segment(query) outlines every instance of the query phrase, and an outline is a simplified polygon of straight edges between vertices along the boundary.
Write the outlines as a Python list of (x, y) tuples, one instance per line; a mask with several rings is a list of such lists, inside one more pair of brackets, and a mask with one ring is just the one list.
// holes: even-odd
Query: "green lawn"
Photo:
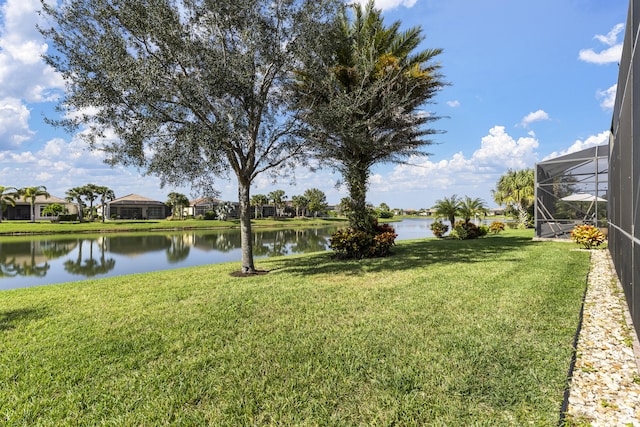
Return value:
[[(12, 221), (4, 220), (0, 224), (0, 235), (25, 234), (83, 233), (88, 232), (122, 232), (139, 231), (197, 229), (239, 227), (239, 220), (231, 220), (227, 221), (186, 219), (187, 220), (118, 220), (102, 222), (98, 221), (81, 223), (73, 222), (52, 223), (48, 221), (40, 221), (33, 223), (29, 221)], [(346, 221), (344, 219), (326, 218), (280, 218), (276, 218), (252, 220), (252, 224), (257, 227), (277, 227), (288, 226), (292, 227), (322, 225), (332, 225)]]
[(347, 262), (332, 261), (327, 253), (256, 260), (258, 267), (270, 273), (243, 279), (230, 276), (240, 265), (232, 263), (0, 292), (0, 425), (42, 425), (165, 425), (452, 426), (557, 426), (589, 262), (589, 254), (565, 243), (533, 242), (530, 232), (511, 231), (475, 241), (425, 240), (399, 242), (390, 258)]

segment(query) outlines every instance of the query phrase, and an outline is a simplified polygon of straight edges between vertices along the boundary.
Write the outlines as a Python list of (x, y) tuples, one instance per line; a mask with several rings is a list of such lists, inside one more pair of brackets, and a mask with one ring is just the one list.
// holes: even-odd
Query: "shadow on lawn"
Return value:
[(333, 259), (331, 254), (324, 253), (309, 257), (287, 259), (278, 270), (285, 270), (289, 273), (305, 275), (338, 273), (343, 274), (360, 275), (366, 272), (374, 272), (408, 270), (436, 264), (464, 264), (482, 262), (499, 256), (508, 262), (511, 258), (507, 255), (526, 246), (541, 244), (528, 237), (508, 236), (489, 236), (484, 238), (472, 240), (438, 240), (434, 239), (409, 241), (401, 242), (393, 248), (392, 254), (388, 257), (357, 260), (347, 260)]
[(38, 309), (27, 308), (23, 309), (0, 311), (0, 331), (5, 331), (10, 330), (15, 328), (18, 323), (26, 321), (31, 321), (39, 319), (44, 317), (44, 313), (43, 309)]

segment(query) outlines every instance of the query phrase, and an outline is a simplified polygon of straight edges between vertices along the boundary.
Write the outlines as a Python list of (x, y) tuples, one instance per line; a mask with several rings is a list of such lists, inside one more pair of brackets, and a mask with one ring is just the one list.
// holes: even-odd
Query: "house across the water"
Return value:
[(171, 210), (165, 203), (135, 194), (130, 194), (107, 202), (104, 207), (100, 204), (97, 208), (98, 215), (102, 215), (104, 211), (105, 218), (114, 219), (164, 219), (171, 215)]
[[(77, 209), (76, 205), (65, 200), (55, 196), (47, 197), (40, 195), (35, 198), (35, 220), (50, 220), (52, 216), (45, 216), (42, 211), (48, 206), (56, 203), (64, 207), (69, 214), (77, 214)], [(6, 211), (3, 212), (2, 219), (15, 220), (31, 220), (31, 204), (30, 200), (22, 198), (15, 198), (15, 206), (8, 205)]]

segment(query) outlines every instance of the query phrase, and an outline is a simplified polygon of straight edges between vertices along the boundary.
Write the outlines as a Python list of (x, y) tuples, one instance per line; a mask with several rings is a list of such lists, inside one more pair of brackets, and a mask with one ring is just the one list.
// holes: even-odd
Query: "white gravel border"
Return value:
[(565, 421), (566, 426), (614, 427), (619, 426), (640, 427), (640, 376), (638, 343), (632, 325), (623, 290), (617, 278), (608, 250), (591, 250), (591, 265), (584, 305), (583, 320), (578, 342), (575, 366), (570, 384), (569, 404)]

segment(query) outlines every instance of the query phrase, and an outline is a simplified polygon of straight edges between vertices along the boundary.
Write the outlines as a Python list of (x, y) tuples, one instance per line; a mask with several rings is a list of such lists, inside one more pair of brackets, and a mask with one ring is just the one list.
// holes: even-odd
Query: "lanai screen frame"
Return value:
[[(598, 227), (607, 227), (608, 172), (609, 164), (609, 145), (605, 144), (537, 163), (535, 169), (535, 205), (534, 212), (535, 234), (537, 238), (569, 238), (571, 230), (578, 224), (589, 224)], [(577, 201), (566, 201), (562, 199), (573, 194), (579, 193), (591, 196), (591, 200)]]

